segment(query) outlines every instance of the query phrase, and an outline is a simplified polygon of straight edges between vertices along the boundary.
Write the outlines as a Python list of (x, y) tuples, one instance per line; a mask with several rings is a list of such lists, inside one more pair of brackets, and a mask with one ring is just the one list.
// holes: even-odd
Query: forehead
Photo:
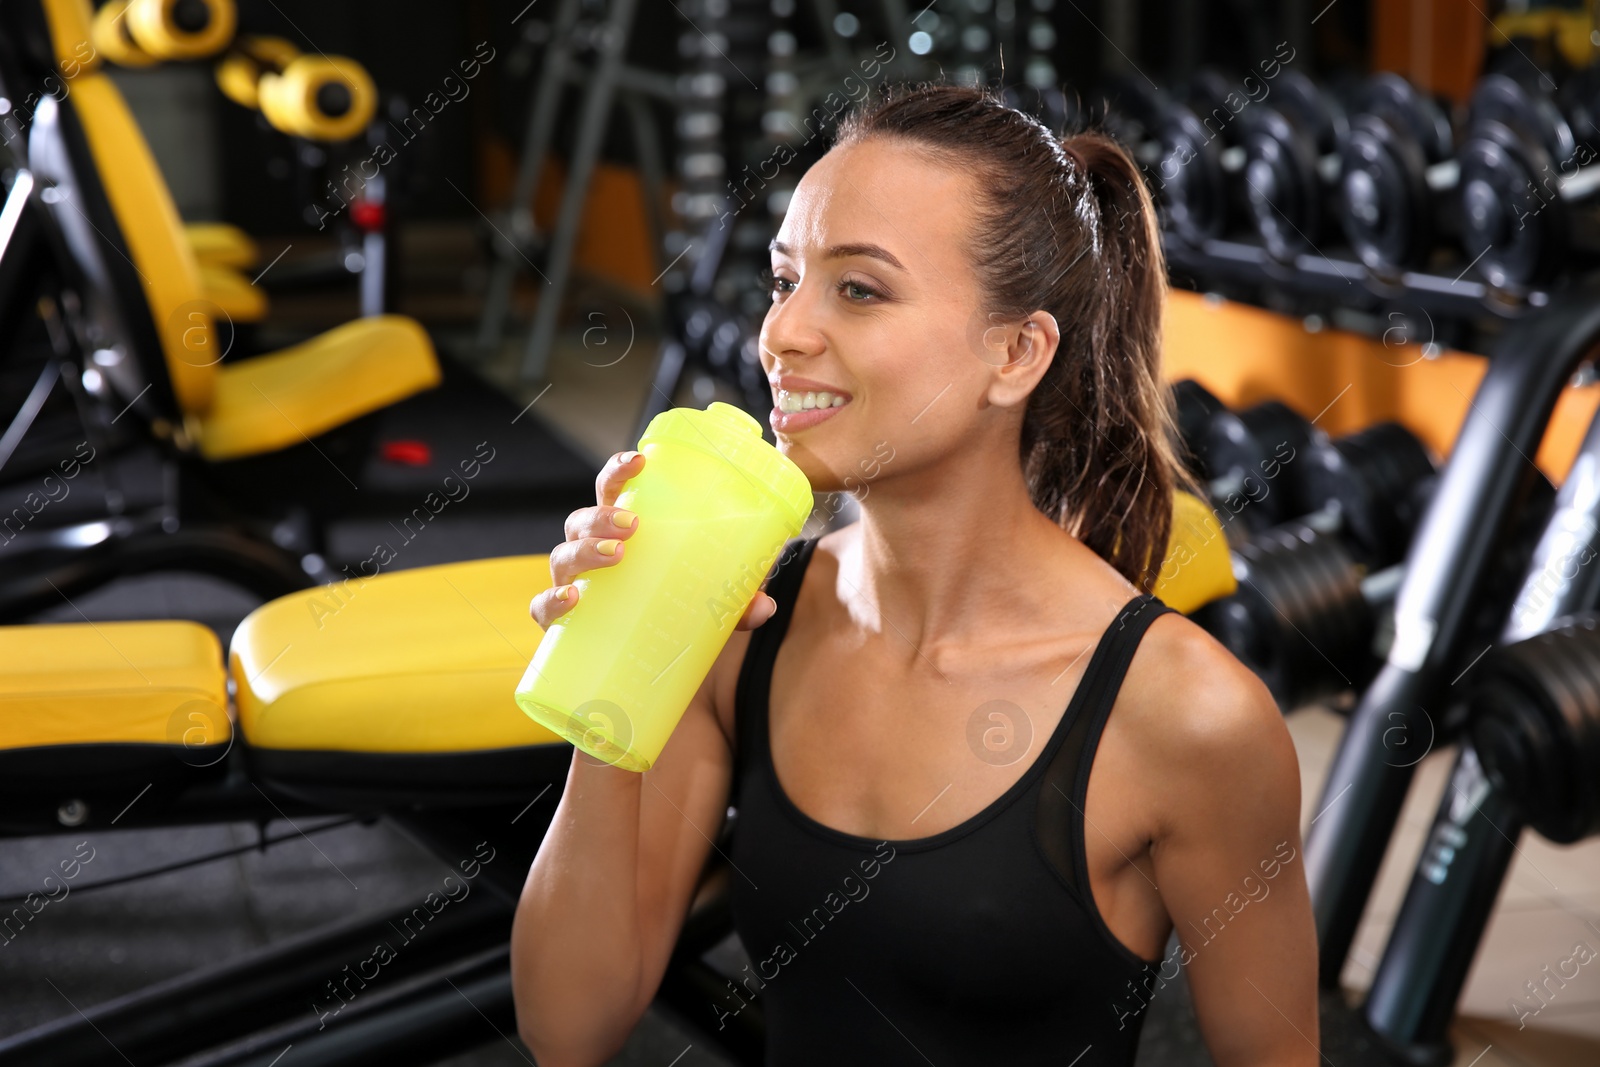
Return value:
[(910, 147), (877, 139), (831, 150), (805, 173), (793, 194), (777, 237), (799, 259), (836, 244), (868, 243), (882, 246), (899, 259), (911, 276), (946, 273), (963, 261), (962, 249), (970, 224), (974, 186), (968, 174), (930, 160), (928, 156)]

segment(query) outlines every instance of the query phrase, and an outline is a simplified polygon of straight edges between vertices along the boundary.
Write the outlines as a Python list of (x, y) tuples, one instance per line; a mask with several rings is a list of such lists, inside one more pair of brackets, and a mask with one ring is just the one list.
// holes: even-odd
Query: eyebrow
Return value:
[[(831, 246), (823, 250), (823, 258), (842, 258), (852, 256), (863, 256), (881, 260), (902, 271), (907, 269), (890, 252), (880, 246), (868, 243), (846, 243)], [(775, 239), (769, 244), (769, 251), (785, 255), (792, 255), (792, 248)]]

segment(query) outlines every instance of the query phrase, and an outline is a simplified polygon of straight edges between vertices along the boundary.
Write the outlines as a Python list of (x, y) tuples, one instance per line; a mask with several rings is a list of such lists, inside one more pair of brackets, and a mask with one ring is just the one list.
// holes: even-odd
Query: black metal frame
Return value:
[[(1453, 1055), (1447, 1029), (1515, 851), (1526, 817), (1485, 771), (1472, 738), (1463, 737), (1452, 772), (1362, 1009), (1362, 1017), (1380, 1042), (1412, 1064), (1449, 1064)], [(1600, 607), (1600, 571), (1581, 568), (1570, 578), (1560, 572), (1574, 547), (1577, 532), (1600, 528), (1600, 494), (1590, 473), (1600, 461), (1600, 416), (1589, 427), (1570, 474), (1558, 493), (1555, 509), (1530, 563), (1521, 591), (1498, 641), (1503, 647), (1552, 629), (1562, 617)], [(1558, 576), (1553, 589), (1544, 584), (1550, 574)]]
[[(1324, 786), (1316, 820), (1305, 841), (1306, 867), (1319, 939), (1321, 984), (1335, 988), (1415, 769), (1414, 753), (1432, 745), (1448, 726), (1429, 712), (1442, 713), (1448, 685), (1474, 651), (1461, 646), (1480, 587), (1514, 519), (1518, 502), (1539, 475), (1528, 458), (1536, 452), (1560, 393), (1600, 340), (1600, 279), (1590, 279), (1553, 298), (1541, 314), (1518, 319), (1500, 339), (1407, 557), (1405, 577), (1396, 601), (1396, 637), (1386, 662), (1352, 714)], [(1403, 737), (1409, 747), (1397, 751), (1394, 738)]]

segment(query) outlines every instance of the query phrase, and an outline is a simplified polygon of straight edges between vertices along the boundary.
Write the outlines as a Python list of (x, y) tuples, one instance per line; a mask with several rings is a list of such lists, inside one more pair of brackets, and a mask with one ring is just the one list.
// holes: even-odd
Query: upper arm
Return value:
[(642, 940), (640, 1011), (654, 998), (682, 928), (701, 875), (727, 814), (734, 754), (719, 711), (731, 707), (732, 675), (737, 675), (749, 633), (737, 630), (723, 649), (652, 768), (645, 772), (641, 793), (637, 899)]
[(1317, 943), (1304, 870), (1299, 830), (1300, 786), (1296, 752), (1280, 711), (1262, 682), (1196, 627), (1177, 641), (1169, 670), (1185, 680), (1183, 707), (1166, 700), (1167, 728), (1153, 745), (1150, 781), (1161, 783), (1162, 824), (1152, 846), (1157, 886), (1179, 938), (1178, 959), (1164, 961), (1161, 976), (1170, 980), (1179, 965), (1186, 970), (1201, 1031), (1218, 1067), (1318, 1062)]

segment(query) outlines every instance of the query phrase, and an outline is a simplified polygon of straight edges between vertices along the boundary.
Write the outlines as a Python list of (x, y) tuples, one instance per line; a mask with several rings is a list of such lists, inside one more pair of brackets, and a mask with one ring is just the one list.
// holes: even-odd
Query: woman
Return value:
[[(513, 975), (520, 1032), (543, 1067), (597, 1065), (616, 1053), (654, 996), (728, 805), (738, 806), (730, 879), (736, 926), (752, 962), (706, 1015), (720, 1027), (754, 1001), (765, 1011), (769, 1064), (1130, 1064), (1147, 1002), (1184, 969), (1210, 1055), (1220, 1065), (1317, 1063), (1315, 936), (1300, 858), (1298, 762), (1284, 723), (1265, 687), (1206, 633), (1147, 594), (1163, 563), (1179, 469), (1168, 441), (1173, 418), (1158, 359), (1165, 276), (1149, 194), (1127, 153), (1095, 132), (1060, 138), (979, 88), (894, 87), (843, 119), (833, 147), (800, 181), (772, 249), (772, 302), (759, 336), (778, 444), (821, 493), (856, 492), (860, 521), (787, 547), (653, 768), (641, 776), (576, 754), (562, 799), (528, 877), (513, 928)], [(613, 505), (643, 457), (622, 452), (598, 476), (598, 506), (573, 512), (550, 563), (557, 586), (532, 601), (541, 627), (573, 605), (572, 577), (619, 561), (640, 520)]]

